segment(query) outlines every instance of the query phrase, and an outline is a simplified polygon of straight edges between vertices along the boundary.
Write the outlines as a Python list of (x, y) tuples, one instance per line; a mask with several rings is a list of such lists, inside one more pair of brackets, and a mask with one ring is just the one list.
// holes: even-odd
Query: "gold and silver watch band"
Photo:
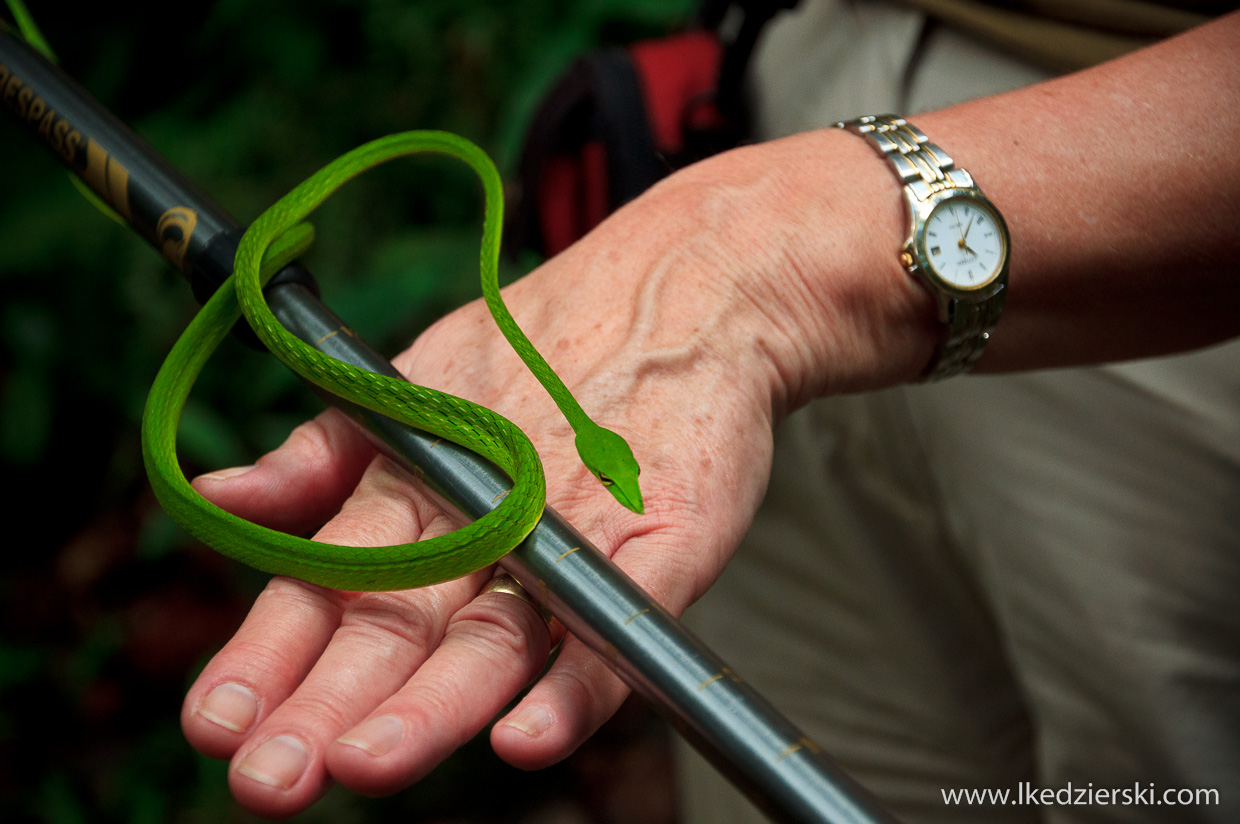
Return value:
[(996, 326), (1002, 310), (1002, 298), (977, 302), (955, 300), (949, 301), (947, 322), (948, 336), (938, 350), (930, 368), (922, 378), (926, 381), (937, 381), (969, 371), (984, 351), (991, 330)]
[[(954, 160), (914, 125), (896, 115), (874, 115), (836, 123), (835, 127), (847, 130), (867, 140), (887, 161), (903, 185), (909, 202), (911, 224), (920, 206), (946, 190), (971, 190), (980, 194), (970, 173), (955, 167)], [(984, 295), (966, 296), (948, 294), (922, 275), (921, 280), (935, 294), (941, 321), (945, 323), (947, 333), (922, 379), (928, 381), (940, 380), (968, 371), (984, 351), (990, 332), (998, 322), (1006, 296), (1006, 286)], [(907, 247), (900, 257), (905, 268), (913, 272), (916, 264), (912, 249)]]
[(844, 129), (865, 138), (881, 152), (901, 181), (918, 201), (925, 201), (934, 193), (947, 188), (974, 188), (974, 181), (967, 171), (955, 168), (953, 159), (938, 146), (930, 142), (925, 134), (904, 119), (893, 115), (874, 115), (837, 123), (835, 127)]

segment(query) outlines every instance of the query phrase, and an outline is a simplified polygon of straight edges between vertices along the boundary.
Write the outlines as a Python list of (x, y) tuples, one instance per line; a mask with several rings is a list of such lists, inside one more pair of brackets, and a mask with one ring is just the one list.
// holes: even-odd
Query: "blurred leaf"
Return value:
[(480, 234), (480, 229), (428, 229), (410, 230), (388, 238), (378, 245), (367, 266), (368, 273), (364, 287), (352, 289), (335, 301), (337, 311), (346, 317), (359, 319), (358, 325), (369, 339), (391, 341), (402, 335), (407, 341), (418, 326), (425, 325), (447, 311), (481, 295), (478, 269)]
[(0, 399), (0, 454), (6, 462), (19, 466), (35, 463), (45, 451), (50, 438), (53, 403), (53, 389), (49, 373), (26, 367), (11, 372), (5, 381)]
[(175, 549), (184, 534), (178, 525), (161, 509), (153, 509), (143, 521), (138, 534), (137, 553), (140, 558), (149, 559), (157, 559), (165, 556)]
[(0, 692), (31, 678), (47, 666), (49, 658), (47, 651), (29, 646), (21, 646), (0, 642)]
[(96, 622), (80, 644), (73, 652), (66, 665), (66, 684), (74, 693), (81, 694), (96, 681), (104, 668), (120, 647), (123, 640), (123, 631), (119, 619), (110, 618)]
[(90, 820), (84, 807), (77, 797), (73, 787), (66, 774), (61, 770), (56, 770), (47, 777), (40, 788), (41, 816), (49, 824), (87, 824)]
[(248, 463), (247, 452), (234, 427), (217, 412), (206, 404), (191, 398), (187, 403), (183, 412), (178, 434), (178, 444), (182, 460), (198, 467), (213, 469), (229, 467)]

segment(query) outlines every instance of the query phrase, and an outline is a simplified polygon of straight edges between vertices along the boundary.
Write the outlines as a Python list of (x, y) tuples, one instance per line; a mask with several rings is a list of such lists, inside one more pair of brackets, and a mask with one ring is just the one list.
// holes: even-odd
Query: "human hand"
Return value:
[[(774, 420), (823, 386), (854, 388), (916, 374), (923, 353), (882, 358), (887, 312), (915, 314), (917, 306), (897, 277), (806, 278), (806, 262), (822, 259), (824, 241), (846, 262), (863, 259), (884, 228), (858, 227), (834, 214), (813, 180), (832, 177), (816, 142), (798, 139), (735, 152), (678, 174), (607, 221), (587, 238), (504, 292), (514, 315), (594, 418), (627, 437), (643, 467), (644, 516), (625, 511), (580, 465), (567, 424), (500, 335), (479, 301), (452, 314), (427, 331), (394, 364), (411, 379), (495, 408), (522, 426), (540, 450), (549, 478), (549, 502), (673, 614), (682, 612), (717, 577), (748, 525), (767, 483)], [(544, 666), (553, 639), (550, 629), (526, 603), (499, 593), (478, 594), (489, 572), (434, 587), (398, 593), (343, 593), (281, 578), (274, 579), (232, 641), (210, 663), (187, 695), (182, 721), (189, 742), (206, 754), (234, 759), (229, 782), (240, 803), (261, 815), (286, 816), (312, 804), (333, 779), (363, 793), (384, 794), (410, 785), (489, 723)], [(291, 532), (303, 532), (337, 509), (317, 537), (343, 544), (392, 544), (450, 531), (451, 520), (337, 412), (325, 412), (246, 472), (217, 472), (195, 482), (202, 493), (236, 514)], [(548, 765), (566, 756), (612, 714), (628, 691), (584, 645), (569, 636), (556, 662), (515, 709), (492, 728), (491, 744), (503, 759), (527, 769)], [(838, 301), (871, 311), (820, 316)], [(852, 138), (815, 137), (850, 153)], [(819, 373), (824, 358), (838, 362), (825, 379)]]

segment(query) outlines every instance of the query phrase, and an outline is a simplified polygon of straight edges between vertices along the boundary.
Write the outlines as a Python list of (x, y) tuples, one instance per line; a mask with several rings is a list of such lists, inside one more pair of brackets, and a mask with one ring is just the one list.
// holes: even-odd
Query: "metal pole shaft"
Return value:
[[(549, 507), (537, 528), (501, 565), (659, 711), (758, 805), (778, 821), (844, 824), (894, 824), (894, 820), (827, 758), (817, 746)], [(0, 24), (0, 101), (57, 158), (77, 174), (194, 283), (198, 294), (230, 275), (238, 223), (69, 78)], [(345, 409), (380, 442), (446, 500), (472, 518), (487, 512), (511, 485), (505, 474), (470, 452), (364, 410)], [(308, 273), (293, 265), (287, 279), (268, 288), (268, 302), (286, 327), (327, 354), (369, 370), (400, 377), (390, 363), (354, 335), (330, 334), (346, 327), (317, 299)]]

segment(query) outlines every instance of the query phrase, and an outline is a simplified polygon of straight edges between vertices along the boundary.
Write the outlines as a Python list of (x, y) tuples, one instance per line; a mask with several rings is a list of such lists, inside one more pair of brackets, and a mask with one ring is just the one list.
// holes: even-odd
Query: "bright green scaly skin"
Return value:
[[(564, 412), (575, 431), (582, 459), (624, 505), (641, 512), (636, 463), (623, 438), (593, 423), (514, 322), (499, 296), (498, 263), (503, 201), (501, 179), (487, 155), (465, 139), (444, 132), (408, 132), (375, 140), (337, 159), (293, 190), (260, 216), (243, 236), (236, 256), (234, 274), (205, 305), (175, 345), (152, 386), (143, 418), (143, 454), (155, 493), (174, 520), (219, 551), (254, 567), (335, 588), (355, 590), (404, 589), (450, 580), (493, 563), (517, 545), (536, 525), (545, 504), (545, 479), (535, 450), (521, 431), (498, 414), (460, 398), (365, 371), (324, 355), (284, 330), (262, 298), (262, 284), (310, 243), (312, 232), (303, 220), (342, 184), (362, 171), (396, 157), (416, 152), (436, 152), (459, 158), (473, 168), (483, 182), (486, 205), (481, 253), (482, 291), (500, 329)], [(454, 442), (486, 457), (512, 478), (514, 487), (497, 508), (467, 527), (437, 538), (391, 547), (359, 548), (313, 542), (261, 527), (224, 512), (197, 494), (181, 471), (175, 453), (176, 429), (189, 390), (210, 355), (243, 313), (267, 348), (302, 377), (349, 401)]]

